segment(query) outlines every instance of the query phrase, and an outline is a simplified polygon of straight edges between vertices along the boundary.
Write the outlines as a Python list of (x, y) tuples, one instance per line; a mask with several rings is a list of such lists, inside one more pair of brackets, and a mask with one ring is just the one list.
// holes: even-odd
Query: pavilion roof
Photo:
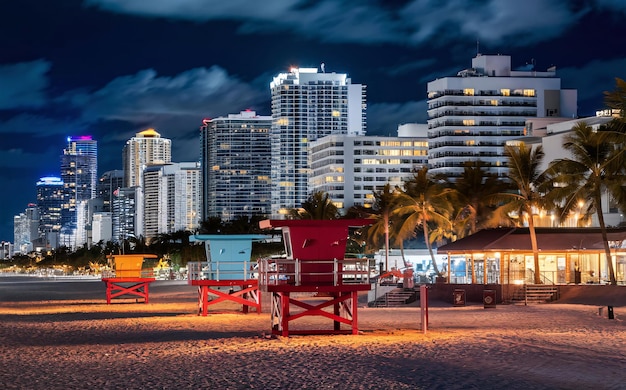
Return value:
[[(509, 251), (513, 250), (532, 251), (529, 228), (499, 228), (482, 230), (472, 235), (437, 248), (437, 253), (484, 251)], [(565, 251), (585, 249), (590, 250), (604, 250), (600, 228), (536, 228), (538, 250), (543, 251)], [(608, 241), (626, 241), (626, 228), (619, 229), (607, 229)]]

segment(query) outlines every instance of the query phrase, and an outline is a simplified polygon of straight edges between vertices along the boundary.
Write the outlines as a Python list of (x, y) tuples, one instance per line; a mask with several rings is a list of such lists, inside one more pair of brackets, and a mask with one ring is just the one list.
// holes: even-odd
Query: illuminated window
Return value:
[(494, 106), (498, 106), (498, 100), (492, 100), (491, 99), (490, 104)]
[(466, 140), (465, 143), (466, 146), (474, 146), (475, 144), (475, 140)]
[(501, 94), (504, 96), (510, 96), (510, 89), (501, 89)]
[(467, 119), (463, 120), (463, 125), (468, 126), (474, 126), (475, 124), (475, 120), (471, 119)]
[(535, 96), (535, 90), (533, 89), (525, 89), (524, 88), (523, 93), (524, 96), (533, 97)]
[(289, 122), (288, 118), (279, 118), (276, 123), (280, 126), (286, 126), (290, 123)]
[(467, 88), (465, 89), (464, 90), (464, 95), (469, 96), (474, 96), (474, 89), (472, 88)]
[(337, 110), (333, 110), (332, 112), (332, 116), (334, 117), (338, 117), (340, 116), (340, 112)]

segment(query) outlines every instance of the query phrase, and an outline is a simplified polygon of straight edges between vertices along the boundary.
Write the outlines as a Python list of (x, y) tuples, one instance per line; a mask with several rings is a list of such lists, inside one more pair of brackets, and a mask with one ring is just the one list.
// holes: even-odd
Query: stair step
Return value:
[(559, 287), (552, 285), (526, 285), (514, 292), (509, 300), (512, 303), (544, 303), (552, 301), (558, 296)]

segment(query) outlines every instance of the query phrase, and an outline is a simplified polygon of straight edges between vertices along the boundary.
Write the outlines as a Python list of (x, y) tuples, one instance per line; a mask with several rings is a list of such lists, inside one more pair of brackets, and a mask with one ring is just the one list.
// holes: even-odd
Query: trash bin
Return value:
[(453, 302), (454, 306), (465, 306), (466, 299), (465, 297), (466, 291), (462, 289), (455, 289), (453, 293)]
[(484, 308), (495, 308), (496, 306), (496, 291), (494, 290), (484, 290), (483, 297)]
[(613, 306), (608, 306), (608, 311), (607, 309), (608, 315), (608, 319), (614, 319), (614, 315)]

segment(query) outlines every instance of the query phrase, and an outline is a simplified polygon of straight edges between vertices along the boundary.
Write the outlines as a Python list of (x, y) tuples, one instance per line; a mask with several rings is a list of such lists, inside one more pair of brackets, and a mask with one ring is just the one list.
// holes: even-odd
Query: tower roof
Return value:
[(149, 137), (153, 137), (157, 138), (161, 135), (152, 128), (150, 128), (136, 134), (137, 137), (142, 137), (146, 138)]

